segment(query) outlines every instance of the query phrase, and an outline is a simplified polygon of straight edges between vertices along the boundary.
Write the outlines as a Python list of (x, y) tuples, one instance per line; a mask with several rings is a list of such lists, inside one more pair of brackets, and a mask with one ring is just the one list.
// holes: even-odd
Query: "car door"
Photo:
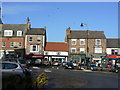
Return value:
[(2, 66), (3, 66), (2, 73), (3, 78), (4, 77), (8, 77), (12, 75), (16, 75), (17, 74), (16, 69), (18, 66), (17, 64), (7, 63), (3, 63)]

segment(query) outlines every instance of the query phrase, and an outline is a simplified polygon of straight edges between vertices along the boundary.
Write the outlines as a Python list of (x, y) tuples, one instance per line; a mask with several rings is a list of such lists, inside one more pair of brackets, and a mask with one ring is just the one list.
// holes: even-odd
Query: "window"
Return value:
[(5, 47), (6, 46), (6, 42), (3, 41), (2, 43), (2, 47)]
[(96, 45), (101, 45), (101, 40), (100, 39), (96, 39)]
[(37, 41), (40, 42), (41, 41), (39, 36), (38, 38), (37, 36)]
[(95, 53), (102, 53), (102, 48), (95, 48)]
[(22, 42), (18, 42), (18, 47), (22, 47)]
[(14, 47), (14, 42), (10, 42), (10, 47)]
[(80, 53), (84, 53), (85, 52), (85, 48), (80, 48)]
[(80, 45), (85, 45), (85, 39), (80, 39)]
[(29, 37), (29, 41), (32, 41), (32, 37)]
[(111, 52), (111, 54), (118, 54), (118, 50), (116, 49), (112, 49)]
[(17, 36), (22, 36), (22, 31), (17, 31)]
[(16, 64), (4, 63), (5, 67), (5, 69), (14, 69), (18, 67), (18, 65)]
[(76, 52), (76, 48), (71, 48), (71, 52), (74, 53)]
[(38, 45), (30, 45), (30, 50), (31, 52), (38, 51)]
[(71, 43), (72, 45), (76, 45), (76, 39), (71, 39), (72, 42)]
[(13, 30), (4, 30), (4, 36), (12, 36), (13, 34)]

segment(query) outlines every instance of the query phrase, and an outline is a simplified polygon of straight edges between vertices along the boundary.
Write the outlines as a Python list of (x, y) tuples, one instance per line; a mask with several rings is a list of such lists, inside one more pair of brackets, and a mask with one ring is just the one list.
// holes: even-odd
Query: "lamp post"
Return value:
[[(88, 58), (89, 54), (88, 56), (89, 52), (88, 41), (89, 30), (88, 32), (88, 25), (83, 23), (82, 22), (80, 26), (82, 27), (86, 26), (87, 28), (87, 36), (86, 40), (87, 44), (86, 43), (87, 47), (86, 50), (87, 48), (86, 53), (86, 60), (88, 65)], [(86, 65), (86, 62), (85, 63)]]

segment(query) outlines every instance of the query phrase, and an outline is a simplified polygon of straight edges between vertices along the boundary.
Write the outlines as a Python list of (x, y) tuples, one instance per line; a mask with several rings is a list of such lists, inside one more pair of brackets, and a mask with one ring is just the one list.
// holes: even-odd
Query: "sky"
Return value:
[[(118, 36), (118, 2), (3, 2), (2, 5), (2, 19), (4, 24), (25, 24), (26, 22), (26, 18), (29, 17), (30, 19), (31, 24), (32, 28), (44, 28), (42, 27), (46, 26), (47, 37), (47, 41), (50, 42), (64, 42), (64, 39), (66, 34), (66, 30), (69, 26), (71, 29), (72, 30), (85, 30), (100, 31), (104, 31), (107, 38), (117, 38)], [(87, 24), (87, 27), (80, 27), (81, 22), (82, 23)]]

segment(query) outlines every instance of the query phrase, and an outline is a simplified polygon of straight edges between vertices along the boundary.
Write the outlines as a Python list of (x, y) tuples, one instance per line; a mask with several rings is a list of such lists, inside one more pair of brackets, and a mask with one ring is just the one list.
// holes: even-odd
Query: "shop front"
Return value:
[(100, 66), (98, 65), (105, 66), (106, 64), (106, 59), (107, 61), (106, 54), (91, 54), (91, 63), (93, 63), (97, 65), (95, 66)]
[(108, 55), (108, 63), (112, 63), (110, 64), (113, 65), (113, 66), (117, 64), (115, 63), (120, 59), (120, 55)]
[(86, 64), (86, 55), (84, 54), (71, 54), (69, 55), (70, 61), (77, 63)]

